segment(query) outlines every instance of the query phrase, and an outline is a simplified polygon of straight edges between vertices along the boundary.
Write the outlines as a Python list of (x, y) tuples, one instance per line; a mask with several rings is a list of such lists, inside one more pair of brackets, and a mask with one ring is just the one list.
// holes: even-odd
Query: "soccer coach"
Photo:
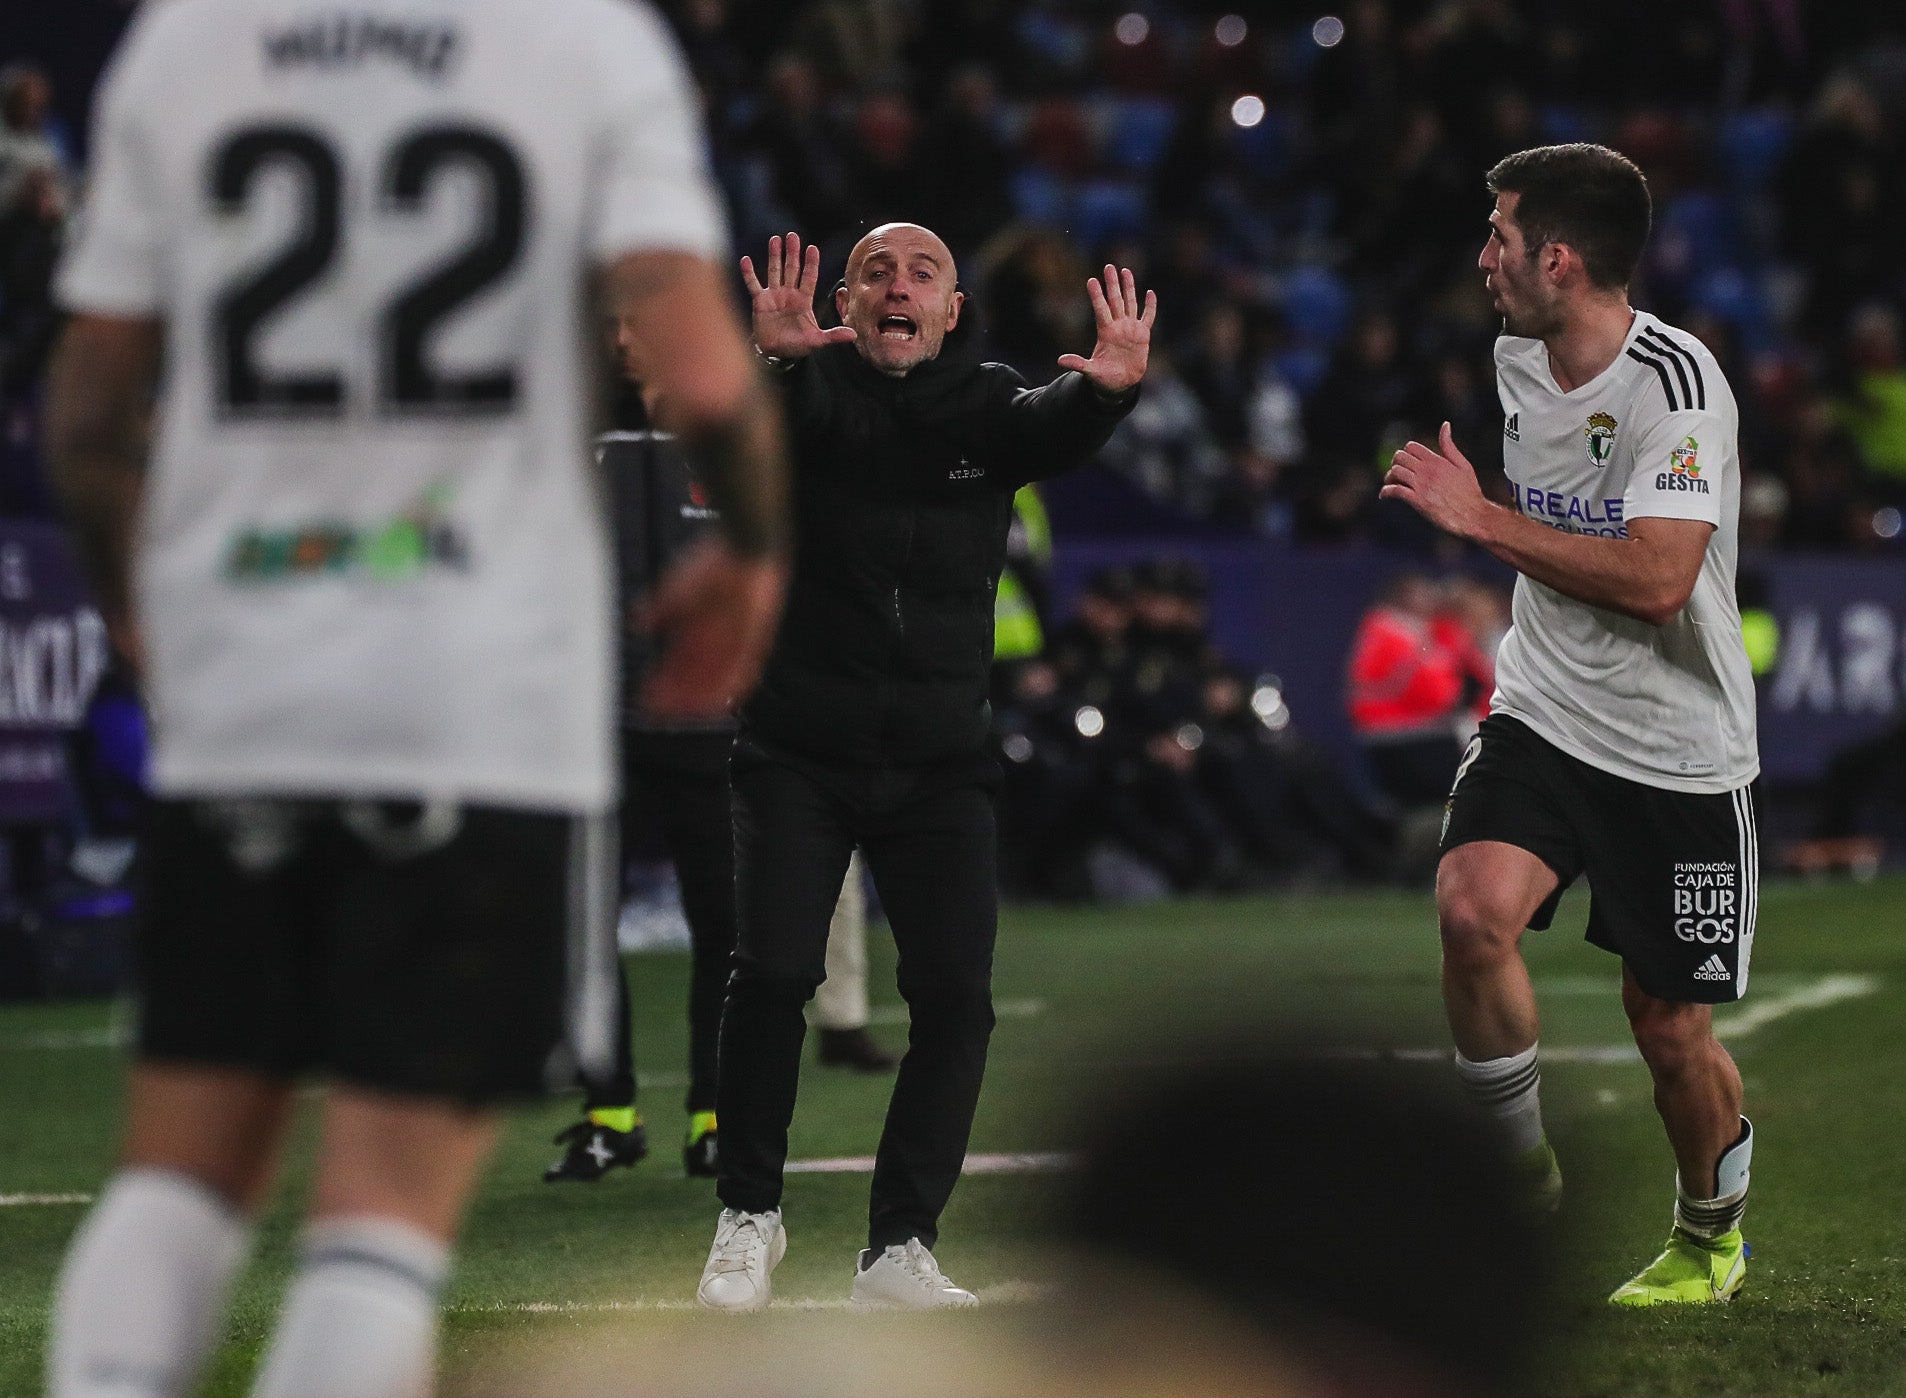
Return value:
[(771, 1271), (786, 1248), (779, 1204), (804, 1031), (803, 1006), (822, 979), (828, 924), (851, 852), (860, 847), (886, 908), (898, 951), (898, 987), (911, 1012), (910, 1045), (897, 1076), (873, 1175), (869, 1238), (852, 1283), (855, 1301), (922, 1308), (973, 1303), (934, 1263), (938, 1218), (961, 1171), (994, 1021), (989, 988), (997, 919), (996, 765), (986, 749), (995, 592), (1004, 560), (1015, 489), (1085, 461), (1133, 406), (1146, 365), (1156, 294), (1139, 301), (1131, 272), (1108, 267), (1087, 286), (1097, 322), (1093, 356), (1063, 355), (1053, 382), (1033, 390), (1007, 365), (981, 363), (954, 340), (964, 301), (950, 251), (929, 229), (897, 222), (874, 229), (853, 248), (835, 303), (844, 324), (824, 331), (813, 314), (821, 256), (793, 234), (771, 240), (763, 276), (743, 257), (756, 349), (783, 376), (795, 480), (797, 558), (782, 627), (761, 685), (745, 706), (732, 764), (740, 936), (723, 1017), (718, 1090), (723, 1214), (697, 1295), (710, 1308), (750, 1311), (768, 1303)]

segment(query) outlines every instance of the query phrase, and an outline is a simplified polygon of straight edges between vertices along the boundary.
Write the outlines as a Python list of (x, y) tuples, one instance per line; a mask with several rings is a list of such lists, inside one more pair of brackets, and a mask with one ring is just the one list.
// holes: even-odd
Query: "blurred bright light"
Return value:
[(1204, 734), (1202, 728), (1194, 723), (1185, 723), (1175, 731), (1174, 738), (1178, 746), (1188, 752), (1196, 752), (1204, 743)]
[(1215, 24), (1215, 38), (1220, 45), (1228, 48), (1239, 46), (1248, 35), (1248, 24), (1242, 16), (1235, 14), (1228, 14), (1221, 17)]
[(1262, 122), (1266, 113), (1266, 107), (1264, 101), (1256, 95), (1244, 95), (1235, 100), (1231, 108), (1231, 118), (1236, 125), (1243, 128), (1255, 127)]
[(1022, 764), (1031, 760), (1034, 754), (1034, 743), (1025, 735), (1018, 732), (1006, 736), (1002, 743), (1002, 750), (1007, 759), (1017, 764)]
[(1084, 738), (1095, 738), (1104, 732), (1105, 720), (1101, 711), (1096, 706), (1086, 705), (1078, 709), (1074, 717), (1075, 728)]
[(1897, 538), (1902, 531), (1902, 513), (1898, 508), (1887, 506), (1875, 512), (1872, 523), (1873, 530), (1878, 537), (1889, 540)]
[(1330, 48), (1340, 43), (1345, 34), (1345, 26), (1342, 20), (1335, 16), (1328, 15), (1318, 19), (1312, 26), (1311, 33), (1314, 42), (1321, 47)]
[(1115, 36), (1120, 43), (1129, 46), (1136, 46), (1144, 43), (1149, 34), (1150, 26), (1145, 16), (1136, 12), (1129, 12), (1118, 19), (1114, 27)]
[(1279, 687), (1273, 683), (1261, 682), (1252, 693), (1250, 703), (1252, 710), (1266, 727), (1274, 731), (1282, 730), (1290, 721), (1290, 712)]

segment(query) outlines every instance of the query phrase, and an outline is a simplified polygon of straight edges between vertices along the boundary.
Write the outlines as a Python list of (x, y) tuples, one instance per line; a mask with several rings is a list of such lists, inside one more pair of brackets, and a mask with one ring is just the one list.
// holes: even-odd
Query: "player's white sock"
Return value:
[(386, 1218), (359, 1216), (321, 1220), (306, 1230), (300, 1267), (253, 1391), (254, 1398), (422, 1398), (433, 1390), (438, 1294), (448, 1267), (449, 1248), (442, 1241), (405, 1223)]
[(1675, 1224), (1684, 1231), (1700, 1238), (1711, 1239), (1738, 1228), (1744, 1215), (1748, 1191), (1753, 1138), (1751, 1123), (1742, 1116), (1740, 1134), (1733, 1145), (1723, 1152), (1717, 1166), (1717, 1195), (1711, 1199), (1693, 1198), (1686, 1192), (1678, 1170), (1676, 1176)]
[(1519, 1155), (1536, 1147), (1544, 1139), (1539, 1096), (1538, 1044), (1532, 1044), (1528, 1049), (1515, 1055), (1478, 1062), (1467, 1059), (1459, 1051), (1454, 1055), (1458, 1074), (1471, 1097), (1482, 1110), (1499, 1121), (1511, 1151)]
[(135, 1395), (173, 1395), (192, 1391), (222, 1327), (229, 1285), (249, 1249), (250, 1227), (243, 1214), (204, 1185), (184, 1175), (156, 1169), (131, 1168), (114, 1175), (71, 1243), (57, 1283), (49, 1347), (49, 1391), (53, 1398), (131, 1398)]

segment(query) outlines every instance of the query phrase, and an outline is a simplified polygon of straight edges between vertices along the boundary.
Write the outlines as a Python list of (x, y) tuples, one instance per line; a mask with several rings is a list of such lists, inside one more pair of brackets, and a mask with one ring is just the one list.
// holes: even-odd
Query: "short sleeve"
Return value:
[(1653, 420), (1636, 443), (1633, 468), (1624, 497), (1625, 518), (1652, 517), (1703, 521), (1718, 526), (1721, 521), (1722, 493), (1720, 475), (1731, 467), (1735, 448), (1726, 424), (1719, 414), (1702, 408), (1667, 412)]
[(587, 236), (589, 250), (600, 263), (640, 251), (675, 250), (724, 260), (728, 251), (726, 221), (707, 167), (706, 144), (695, 90), (670, 32), (648, 5), (617, 5), (603, 33), (595, 67), (604, 89), (598, 105), (596, 188)]
[(89, 176), (76, 234), (61, 261), (54, 287), (55, 299), (70, 312), (144, 318), (159, 315), (163, 308), (162, 260), (163, 207), (156, 185), (157, 164), (146, 124), (158, 110), (150, 100), (142, 100), (140, 75), (148, 66), (143, 56), (150, 47), (154, 24), (135, 21), (101, 84), (94, 112)]

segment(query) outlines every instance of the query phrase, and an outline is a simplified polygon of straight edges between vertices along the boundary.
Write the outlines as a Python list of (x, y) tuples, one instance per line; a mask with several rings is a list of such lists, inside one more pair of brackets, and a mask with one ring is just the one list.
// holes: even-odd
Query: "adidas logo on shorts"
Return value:
[(1716, 953), (1711, 955), (1693, 974), (1694, 979), (1727, 981), (1732, 979), (1732, 973)]

